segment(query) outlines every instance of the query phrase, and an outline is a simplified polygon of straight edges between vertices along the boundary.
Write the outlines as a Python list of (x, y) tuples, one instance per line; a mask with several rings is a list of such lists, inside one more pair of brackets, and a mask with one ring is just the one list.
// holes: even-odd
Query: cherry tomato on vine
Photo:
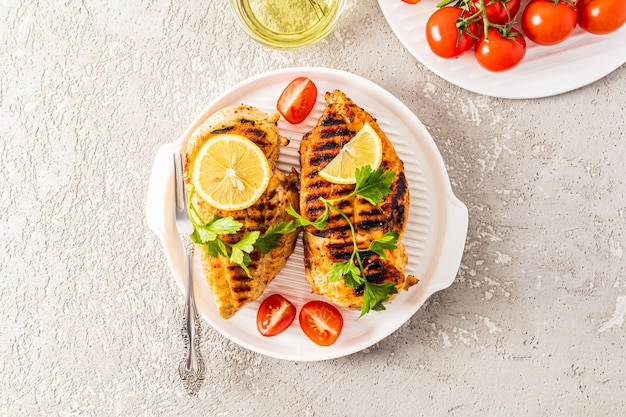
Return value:
[(268, 337), (277, 335), (287, 329), (291, 324), (295, 318), (296, 314), (296, 309), (292, 303), (279, 294), (273, 294), (264, 299), (257, 312), (256, 322), (258, 331), (264, 336)]
[[(519, 11), (521, 0), (484, 0), (485, 10), (488, 21), (495, 24), (504, 24), (512, 20)], [(481, 0), (472, 0), (469, 6), (472, 13), (478, 12), (481, 8)]]
[(281, 114), (289, 123), (294, 124), (301, 123), (311, 112), (315, 104), (317, 97), (317, 87), (309, 78), (303, 77), (299, 77), (290, 82), (290, 83), (281, 94), (277, 102), (277, 109)]
[(567, 39), (575, 29), (578, 19), (576, 9), (570, 4), (561, 0), (532, 0), (526, 7), (523, 12), (521, 22), (524, 33), (529, 39), (538, 44), (543, 45), (555, 45)]
[[(445, 58), (455, 58), (472, 48), (476, 41), (480, 29), (477, 22), (473, 22), (465, 25), (462, 20), (470, 15), (468, 11), (456, 6), (449, 6), (437, 9), (429, 18), (426, 24), (426, 39), (431, 50), (440, 57)], [(469, 31), (474, 37), (468, 33)]]
[(625, 24), (626, 20), (626, 0), (578, 0), (576, 5), (578, 12), (578, 22), (580, 27), (586, 31), (595, 34), (607, 34), (615, 31)]
[(310, 338), (313, 342), (321, 346), (330, 346), (336, 341), (342, 331), (343, 323), (343, 317), (336, 307), (323, 301), (316, 300), (306, 303), (302, 308), (299, 315), (299, 322), (302, 329), (306, 336)]
[(526, 43), (524, 38), (519, 31), (514, 28), (509, 29), (508, 37), (502, 35), (495, 27), (490, 27), (486, 35), (484, 34), (476, 44), (474, 52), (477, 62), (484, 68), (493, 72), (499, 72), (509, 70), (513, 68), (519, 64), (525, 55), (526, 51)]

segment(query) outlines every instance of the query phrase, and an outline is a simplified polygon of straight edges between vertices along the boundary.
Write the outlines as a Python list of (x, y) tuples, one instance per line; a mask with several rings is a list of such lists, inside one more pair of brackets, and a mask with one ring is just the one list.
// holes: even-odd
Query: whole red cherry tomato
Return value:
[(490, 27), (486, 35), (484, 34), (476, 44), (474, 51), (477, 62), (484, 68), (490, 71), (499, 72), (509, 70), (513, 68), (519, 64), (525, 55), (526, 51), (526, 43), (524, 38), (518, 30), (511, 28), (507, 37), (502, 35), (496, 28)]
[(437, 9), (429, 18), (426, 24), (426, 40), (431, 50), (440, 57), (445, 58), (455, 58), (472, 48), (476, 41), (479, 30), (479, 25), (475, 22), (467, 24), (464, 29), (462, 19), (470, 15), (468, 11), (456, 6), (449, 6)]
[[(519, 11), (521, 0), (484, 0), (485, 10), (488, 21), (495, 24), (504, 24), (512, 20)], [(470, 4), (470, 10), (474, 13), (478, 12), (481, 8), (481, 0), (473, 0)]]
[(402, 0), (403, 2), (411, 4), (416, 4), (422, 0)]
[(618, 30), (626, 21), (626, 0), (578, 0), (576, 7), (578, 11), (578, 23), (581, 28), (588, 32), (595, 34), (607, 34)]
[(532, 0), (525, 8), (522, 15), (522, 28), (526, 36), (535, 43), (542, 45), (555, 45), (567, 39), (575, 29), (577, 22), (577, 14), (576, 10), (572, 5), (561, 0)]

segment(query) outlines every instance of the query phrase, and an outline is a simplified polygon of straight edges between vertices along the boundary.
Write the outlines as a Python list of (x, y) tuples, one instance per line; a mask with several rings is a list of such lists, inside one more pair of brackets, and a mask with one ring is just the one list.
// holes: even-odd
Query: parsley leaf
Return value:
[(203, 242), (193, 241), (197, 243), (204, 245), (206, 252), (212, 257), (224, 256), (227, 257), (229, 256), (226, 247), (224, 243), (221, 239), (214, 239), (214, 240)]
[(365, 199), (373, 205), (379, 204), (391, 191), (391, 185), (395, 177), (395, 172), (392, 170), (386, 170), (382, 166), (373, 171), (370, 165), (357, 169), (355, 173), (356, 185), (353, 194), (361, 197)]
[(244, 260), (244, 252), (239, 248), (235, 247), (231, 247), (231, 251), (229, 259), (230, 259), (230, 262), (239, 265), (243, 264)]
[(338, 281), (342, 276), (345, 283), (347, 279), (352, 284), (357, 284), (355, 285), (349, 285), (347, 282), (346, 285), (352, 288), (356, 288), (360, 283), (353, 277), (357, 277), (361, 278), (361, 271), (354, 263), (353, 258), (348, 261), (338, 263), (334, 263), (332, 268), (329, 274), (329, 281), (332, 282)]
[(194, 226), (194, 231), (191, 237), (194, 242), (203, 244), (203, 243), (215, 240), (218, 234), (233, 234), (240, 230), (242, 224), (234, 220), (231, 216), (224, 218), (216, 215), (212, 215), (207, 222), (198, 222), (199, 215), (196, 210), (195, 215), (195, 221), (192, 217), (192, 223)]
[(286, 209), (287, 213), (296, 218), (297, 224), (300, 226), (306, 226), (310, 225), (314, 227), (319, 230), (323, 230), (327, 226), (329, 214), (329, 207), (326, 200), (320, 197), (320, 200), (325, 203), (325, 210), (315, 221), (311, 221), (305, 218), (301, 215), (295, 211), (291, 205)]
[(231, 245), (231, 248), (235, 249), (239, 249), (246, 253), (251, 253), (254, 249), (254, 245), (258, 238), (259, 238), (260, 232), (256, 231), (246, 232), (239, 241)]
[(371, 310), (378, 311), (386, 310), (385, 309), (384, 303), (388, 301), (390, 294), (396, 294), (397, 290), (393, 284), (389, 282), (381, 284), (375, 284), (367, 282), (366, 281), (364, 289), (364, 298), (360, 318)]
[(297, 221), (293, 220), (291, 221), (278, 223), (269, 227), (262, 237), (259, 237), (254, 244), (254, 245), (260, 249), (264, 255), (273, 249), (281, 245), (279, 241), (282, 236), (289, 233), (295, 232), (298, 228), (300, 226)]
[(397, 244), (399, 236), (399, 234), (395, 232), (387, 232), (379, 239), (373, 240), (370, 244), (368, 250), (374, 252), (379, 255), (383, 259), (387, 258), (383, 250), (393, 250), (397, 248)]
[(357, 267), (355, 265), (353, 269), (352, 267), (343, 277), (345, 285), (351, 288), (355, 289), (366, 282), (366, 278), (361, 274), (361, 270)]

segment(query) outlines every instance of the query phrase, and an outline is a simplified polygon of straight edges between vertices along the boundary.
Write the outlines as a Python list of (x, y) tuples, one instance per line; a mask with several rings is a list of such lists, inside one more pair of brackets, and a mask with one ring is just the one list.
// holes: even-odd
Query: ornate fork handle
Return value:
[(187, 235), (181, 234), (184, 246), (185, 258), (186, 294), (186, 298), (182, 329), (182, 337), (184, 342), (186, 354), (179, 364), (178, 370), (184, 386), (190, 395), (196, 395), (204, 380), (206, 372), (206, 367), (201, 355), (199, 347), (201, 334), (201, 324), (197, 312), (193, 292), (192, 269), (192, 262), (194, 245)]

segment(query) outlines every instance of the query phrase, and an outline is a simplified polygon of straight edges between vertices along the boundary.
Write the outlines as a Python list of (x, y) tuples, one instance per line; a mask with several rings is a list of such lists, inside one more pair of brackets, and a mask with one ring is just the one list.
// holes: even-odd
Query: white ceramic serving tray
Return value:
[(457, 273), (464, 247), (468, 222), (468, 210), (453, 194), (441, 156), (431, 136), (417, 117), (400, 101), (381, 87), (361, 77), (337, 70), (318, 68), (291, 68), (262, 74), (241, 83), (214, 100), (191, 124), (178, 140), (163, 146), (158, 150), (150, 178), (146, 210), (148, 225), (161, 240), (171, 270), (180, 288), (184, 290), (182, 245), (174, 225), (172, 153), (183, 150), (191, 134), (206, 118), (223, 107), (245, 103), (267, 112), (274, 112), (277, 98), (290, 81), (299, 76), (308, 76), (318, 86), (318, 98), (312, 113), (302, 124), (292, 125), (280, 118), (278, 130), (292, 142), (281, 150), (278, 167), (286, 173), (294, 167), (299, 170), (298, 148), (302, 135), (315, 125), (324, 107), (324, 92), (336, 89), (342, 90), (359, 105), (372, 114), (393, 143), (404, 164), (411, 195), (411, 203), (406, 234), (403, 240), (409, 256), (407, 272), (420, 278), (420, 282), (408, 291), (401, 293), (383, 312), (372, 312), (357, 320), (358, 312), (343, 310), (344, 328), (338, 341), (330, 347), (317, 346), (306, 337), (299, 327), (297, 318), (286, 331), (274, 337), (262, 337), (256, 329), (256, 312), (261, 301), (269, 294), (280, 293), (291, 301), (298, 310), (309, 300), (324, 298), (313, 294), (304, 277), (303, 252), (300, 239), (286, 266), (257, 301), (250, 303), (229, 320), (222, 319), (217, 311), (198, 259), (196, 259), (193, 272), (197, 307), (200, 314), (212, 327), (237, 344), (259, 353), (277, 358), (299, 361), (310, 361), (336, 358), (365, 349), (389, 335), (405, 323), (420, 307), (430, 295), (451, 285)]

